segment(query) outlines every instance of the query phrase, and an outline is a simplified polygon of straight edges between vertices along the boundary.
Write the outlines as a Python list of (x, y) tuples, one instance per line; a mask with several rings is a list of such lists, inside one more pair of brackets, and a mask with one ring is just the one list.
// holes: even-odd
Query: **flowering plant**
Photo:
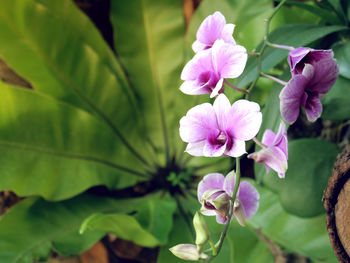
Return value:
[(0, 165), (0, 262), (51, 262), (68, 256), (82, 262), (99, 250), (99, 262), (131, 260), (137, 262), (175, 263), (182, 259), (209, 262), (269, 263), (297, 258), (306, 262), (335, 262), (335, 257), (328, 239), (321, 199), (337, 154), (349, 141), (350, 104), (349, 99), (349, 9), (345, 1), (335, 0), (309, 1), (233, 0), (152, 0), (114, 1), (74, 0), (0, 0)]

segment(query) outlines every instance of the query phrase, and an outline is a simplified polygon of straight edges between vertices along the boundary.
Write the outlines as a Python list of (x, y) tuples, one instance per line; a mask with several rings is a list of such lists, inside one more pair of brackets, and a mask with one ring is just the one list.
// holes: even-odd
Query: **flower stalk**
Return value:
[(258, 67), (258, 75), (249, 87), (248, 90), (248, 92), (245, 97), (247, 99), (249, 98), (249, 94), (255, 86), (259, 78), (260, 74), (262, 71), (262, 57), (265, 50), (269, 43), (268, 38), (270, 22), (275, 15), (286, 2), (288, 0), (282, 0), (274, 10), (273, 12), (268, 19), (265, 20), (265, 30), (264, 41), (262, 46), (259, 52), (257, 52), (261, 54), (258, 57), (257, 65)]
[[(218, 242), (216, 252), (214, 255), (214, 249), (212, 255), (208, 257), (205, 262), (207, 263), (209, 262), (218, 255), (221, 249), (228, 230), (233, 214), (234, 202), (230, 201), (230, 205), (229, 210), (227, 217), (228, 219), (226, 223), (223, 231)], [(236, 198), (239, 187), (240, 181), (240, 159), (238, 156), (236, 159), (236, 178), (234, 190), (232, 197), (233, 200), (237, 199)]]
[(283, 85), (284, 86), (288, 85), (286, 84), (288, 83), (284, 81), (273, 76), (266, 74), (262, 72), (259, 74), (264, 77), (272, 80), (279, 84)]

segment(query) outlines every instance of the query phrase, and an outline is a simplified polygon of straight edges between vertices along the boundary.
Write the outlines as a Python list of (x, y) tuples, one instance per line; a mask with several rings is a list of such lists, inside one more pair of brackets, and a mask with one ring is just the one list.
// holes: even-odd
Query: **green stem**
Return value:
[(245, 97), (247, 99), (249, 99), (249, 95), (250, 95), (253, 88), (255, 87), (258, 80), (261, 72), (262, 72), (262, 60), (263, 54), (269, 42), (268, 39), (269, 30), (270, 22), (272, 19), (280, 9), (285, 3), (288, 0), (282, 0), (274, 10), (273, 12), (267, 20), (265, 20), (265, 30), (264, 41), (262, 46), (259, 52), (257, 52), (261, 54), (258, 57), (258, 69), (257, 76), (247, 90), (248, 90), (248, 92)]
[(287, 84), (288, 83), (275, 77), (264, 73), (262, 72), (261, 71), (260, 75), (271, 80), (275, 81), (277, 83), (283, 85), (281, 86), (286, 86)]
[(212, 253), (215, 257), (217, 255), (217, 251), (214, 243), (210, 238), (209, 241), (208, 241), (211, 247)]
[[(218, 255), (221, 249), (228, 230), (230, 223), (232, 219), (233, 214), (233, 210), (234, 202), (231, 201), (230, 203), (229, 212), (227, 217), (228, 219), (226, 223), (223, 231), (218, 242), (218, 244), (215, 256), (214, 254), (208, 257), (208, 259), (204, 262), (208, 263), (209, 262)], [(232, 197), (233, 200), (237, 199), (236, 198), (239, 187), (240, 181), (240, 160), (239, 158), (240, 157), (236, 158), (236, 178), (234, 190)]]

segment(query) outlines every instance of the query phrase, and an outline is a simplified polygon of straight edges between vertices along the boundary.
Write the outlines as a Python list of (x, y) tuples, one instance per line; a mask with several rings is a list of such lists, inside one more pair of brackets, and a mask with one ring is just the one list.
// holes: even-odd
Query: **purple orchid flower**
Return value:
[(208, 16), (201, 24), (196, 34), (197, 40), (193, 43), (192, 48), (195, 53), (206, 49), (211, 48), (217, 39), (221, 39), (227, 43), (233, 45), (237, 44), (233, 38), (233, 33), (235, 25), (233, 24), (226, 24), (225, 17), (218, 11), (213, 14)]
[(267, 173), (271, 168), (277, 172), (280, 178), (285, 178), (285, 173), (288, 167), (288, 162), (287, 164), (288, 156), (288, 145), (287, 130), (285, 125), (282, 121), (278, 131), (276, 135), (273, 131), (268, 129), (263, 133), (262, 144), (265, 146), (261, 150), (248, 155), (248, 158), (254, 159), (258, 163), (264, 163)]
[(295, 122), (299, 115), (300, 111), (300, 106), (304, 108), (306, 113), (307, 119), (312, 122), (319, 118), (322, 112), (322, 105), (320, 100), (331, 88), (334, 84), (338, 76), (338, 69), (336, 61), (333, 57), (333, 50), (314, 50), (309, 48), (300, 47), (288, 53), (288, 61), (291, 68), (292, 78), (282, 90), (279, 96), (280, 98), (280, 108), (282, 116), (287, 122), (291, 123)]
[[(235, 183), (235, 174), (232, 170), (226, 177), (218, 173), (213, 173), (205, 175), (198, 185), (197, 195), (199, 201), (202, 205), (201, 213), (208, 216), (216, 216), (216, 221), (221, 224), (226, 223), (230, 199), (233, 194)], [(251, 218), (256, 212), (258, 208), (260, 195), (256, 189), (247, 181), (241, 181), (237, 194), (235, 204), (233, 215), (236, 217), (240, 224), (244, 224), (245, 218)], [(217, 202), (218, 196), (221, 199)], [(211, 193), (215, 193), (213, 197)], [(227, 200), (225, 205), (224, 200)], [(225, 206), (226, 210), (223, 209)]]
[(206, 103), (198, 105), (189, 110), (186, 115), (180, 121), (180, 136), (183, 141), (188, 143), (186, 150), (189, 154), (196, 156), (217, 157), (223, 155), (227, 156), (238, 157), (246, 153), (245, 146), (245, 141), (252, 139), (259, 131), (262, 120), (262, 115), (260, 111), (260, 107), (257, 103), (244, 100), (238, 100), (232, 106), (227, 98), (224, 94), (220, 94), (216, 99), (213, 105)]
[(181, 78), (185, 82), (181, 85), (180, 89), (183, 93), (191, 95), (206, 94), (211, 94), (210, 97), (214, 97), (223, 92), (223, 81), (227, 78), (235, 78), (242, 74), (246, 64), (247, 58), (247, 54), (246, 50), (243, 46), (227, 44), (222, 40), (217, 40), (211, 48), (198, 52), (185, 66), (181, 74)]

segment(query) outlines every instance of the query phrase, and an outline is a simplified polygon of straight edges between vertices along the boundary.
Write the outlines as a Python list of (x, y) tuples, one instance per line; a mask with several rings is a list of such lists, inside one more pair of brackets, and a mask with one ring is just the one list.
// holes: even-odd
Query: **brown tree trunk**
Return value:
[(327, 213), (327, 228), (332, 246), (337, 257), (340, 262), (350, 262), (350, 189), (350, 144), (338, 155), (334, 168), (323, 197), (324, 206)]

